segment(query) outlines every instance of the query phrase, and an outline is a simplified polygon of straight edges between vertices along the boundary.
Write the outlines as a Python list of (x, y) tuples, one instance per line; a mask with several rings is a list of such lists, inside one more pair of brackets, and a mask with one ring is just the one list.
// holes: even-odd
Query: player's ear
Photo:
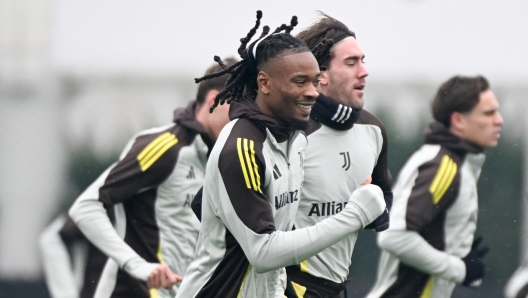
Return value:
[(465, 122), (466, 124), (465, 118), (463, 114), (458, 112), (454, 112), (451, 114), (450, 121), (451, 128), (457, 131), (464, 131), (465, 129)]
[(207, 92), (207, 93), (204, 100), (204, 104), (208, 107), (211, 107), (213, 104), (215, 99), (219, 92), (219, 91), (215, 89), (212, 89)]
[(269, 94), (270, 90), (270, 79), (268, 75), (263, 71), (260, 71), (257, 76), (257, 81), (258, 89), (264, 94)]
[(320, 81), (320, 85), (323, 85), (324, 86), (328, 85), (328, 75), (326, 70), (321, 70)]

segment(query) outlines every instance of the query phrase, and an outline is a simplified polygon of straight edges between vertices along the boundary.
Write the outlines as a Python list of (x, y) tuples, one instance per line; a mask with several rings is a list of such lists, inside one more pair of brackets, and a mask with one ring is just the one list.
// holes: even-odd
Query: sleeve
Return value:
[(389, 230), (379, 234), (378, 241), (379, 246), (394, 255), (404, 263), (428, 274), (439, 276), (444, 279), (452, 281), (459, 284), (463, 282), (466, 270), (464, 262), (459, 258), (434, 248), (427, 241), (414, 231), (396, 230)]
[(381, 133), (381, 149), (377, 161), (376, 165), (372, 173), (372, 184), (378, 185), (384, 193), (385, 200), (388, 210), (390, 210), (392, 206), (393, 198), (393, 194), (391, 189), (392, 185), (392, 176), (389, 170), (388, 165), (388, 137), (384, 126), (380, 119), (379, 119), (374, 115), (366, 110), (362, 110), (361, 116), (357, 123), (368, 124), (376, 126), (380, 129)]
[(401, 261), (422, 271), (429, 274), (439, 275), (443, 278), (459, 283), (465, 279), (465, 265), (461, 259), (443, 251), (445, 244), (443, 235), (444, 227), (444, 214), (456, 199), (459, 190), (460, 180), (457, 163), (447, 154), (441, 150), (434, 159), (425, 163), (418, 167), (418, 173), (407, 200), (401, 200), (402, 204), (407, 204), (404, 209), (397, 210), (404, 210), (405, 214), (397, 214), (405, 218), (405, 226), (401, 228), (392, 228), (378, 235), (378, 243), (381, 248), (398, 257)]
[(458, 163), (450, 155), (442, 151), (432, 160), (421, 165), (418, 169), (418, 174), (416, 178), (407, 202), (405, 218), (406, 226), (407, 230), (415, 231), (419, 233), (423, 233), (425, 228), (430, 228), (432, 225), (436, 227), (442, 219), (441, 217), (454, 202), (459, 193), (460, 183), (460, 175), (458, 169)]
[(361, 187), (354, 192), (345, 208), (341, 212), (310, 227), (288, 231), (273, 231), (269, 233), (259, 234), (247, 228), (240, 228), (240, 219), (234, 214), (227, 212), (221, 218), (241, 246), (249, 261), (258, 273), (262, 273), (291, 265), (298, 264), (302, 261), (314, 256), (352, 233), (362, 229), (382, 213), (385, 207), (381, 190), (374, 184)]
[(525, 264), (517, 269), (507, 282), (504, 291), (504, 297), (508, 298), (527, 297), (528, 295), (528, 264)]
[(43, 232), (40, 237), (40, 250), (42, 255), (43, 267), (47, 286), (52, 297), (59, 298), (79, 297), (80, 291), (77, 285), (76, 279), (73, 272), (71, 260), (66, 243), (63, 240), (60, 233), (67, 224), (68, 220), (66, 216), (60, 216), (49, 225)]
[(378, 185), (382, 190), (384, 194), (384, 198), (388, 209), (390, 211), (393, 202), (392, 183), (392, 176), (389, 170), (388, 165), (388, 139), (385, 128), (380, 121), (378, 125), (381, 131), (382, 137), (382, 148), (380, 153), (375, 167), (372, 173), (372, 184)]
[(321, 222), (314, 226), (303, 229), (297, 229), (293, 231), (276, 231), (272, 209), (266, 194), (261, 191), (266, 182), (264, 178), (265, 161), (262, 152), (262, 143), (243, 138), (228, 139), (219, 159), (219, 172), (227, 193), (227, 200), (221, 200), (218, 214), (221, 219), (240, 245), (246, 256), (256, 272), (261, 273), (287, 266), (297, 264), (315, 255), (330, 246), (336, 243), (346, 236), (364, 227), (382, 213), (385, 208), (382, 191), (378, 186), (370, 185), (361, 187), (353, 193), (346, 207), (338, 214)]
[(125, 231), (117, 232), (113, 226), (105, 208), (110, 208), (119, 203), (131, 198), (135, 194), (142, 190), (159, 185), (169, 176), (175, 165), (179, 148), (176, 136), (168, 131), (160, 133), (140, 136), (131, 141), (124, 151), (122, 159), (108, 169), (87, 189), (81, 195), (70, 209), (69, 214), (83, 233), (98, 249), (118, 263), (120, 267), (137, 279), (146, 281), (151, 272), (160, 264), (149, 263), (142, 258), (129, 246), (123, 240)]

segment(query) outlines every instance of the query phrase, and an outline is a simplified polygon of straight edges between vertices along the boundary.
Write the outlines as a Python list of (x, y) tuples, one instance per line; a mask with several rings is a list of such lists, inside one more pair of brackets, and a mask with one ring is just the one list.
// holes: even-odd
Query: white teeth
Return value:
[(309, 109), (313, 106), (312, 105), (306, 104), (297, 104), (297, 106), (298, 106), (305, 109)]

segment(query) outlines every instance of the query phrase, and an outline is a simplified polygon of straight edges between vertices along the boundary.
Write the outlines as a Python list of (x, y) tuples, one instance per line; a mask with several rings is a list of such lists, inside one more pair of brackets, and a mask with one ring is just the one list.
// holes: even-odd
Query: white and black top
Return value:
[(391, 224), (388, 230), (378, 234), (378, 243), (382, 250), (376, 282), (368, 297), (450, 297), (455, 285), (461, 283), (465, 277), (465, 265), (461, 259), (470, 252), (476, 227), (478, 206), (477, 183), (485, 157), (480, 148), (453, 135), (443, 124), (436, 122), (429, 126), (425, 144), (411, 156), (401, 171), (394, 189), (394, 203), (390, 216)]
[[(388, 169), (387, 152), (388, 147), (385, 129), (380, 120), (366, 110), (357, 111), (337, 103), (321, 94), (318, 99), (312, 111), (310, 125), (306, 132), (308, 136), (308, 145), (305, 156), (305, 176), (302, 197), (296, 217), (295, 224), (296, 228), (302, 228), (311, 226), (342, 211), (348, 202), (351, 194), (371, 175), (373, 184), (377, 185), (383, 190), (386, 202), (389, 207), (392, 202), (391, 181), (391, 175)], [(299, 269), (303, 272), (338, 283), (342, 283), (347, 279), (353, 251), (358, 233), (354, 232), (341, 241), (330, 247), (313, 257), (302, 262)]]
[[(362, 196), (369, 198), (364, 201), (352, 199), (340, 217), (311, 229), (292, 230), (301, 194), (304, 154), (307, 144), (305, 135), (282, 125), (275, 119), (261, 113), (253, 100), (245, 98), (231, 104), (230, 111), (231, 122), (222, 130), (208, 161), (201, 209), (202, 224), (195, 259), (190, 265), (179, 291), (177, 297), (220, 297), (224, 298), (247, 297), (283, 297), (286, 286), (285, 266), (296, 264), (345, 237), (348, 230), (362, 228), (376, 218), (385, 208), (380, 188), (368, 186), (362, 190)], [(336, 232), (335, 226), (343, 228)]]
[(107, 259), (107, 257), (88, 241), (69, 217), (62, 215), (54, 220), (43, 232), (40, 238), (40, 247), (45, 275), (46, 283), (52, 298), (88, 298), (93, 297), (102, 271)]
[(174, 124), (139, 132), (127, 145), (120, 157), (119, 161), (106, 170), (77, 200), (70, 210), (70, 215), (87, 238), (109, 257), (97, 287), (95, 297), (147, 297), (152, 294), (170, 298), (175, 295), (176, 287), (170, 291), (164, 290), (148, 290), (146, 281), (153, 269), (160, 263), (167, 264), (175, 274), (183, 275), (193, 256), (200, 224), (190, 207), (192, 198), (203, 183), (205, 167), (207, 159), (209, 139), (203, 127), (194, 117), (194, 104), (184, 109), (175, 110)]

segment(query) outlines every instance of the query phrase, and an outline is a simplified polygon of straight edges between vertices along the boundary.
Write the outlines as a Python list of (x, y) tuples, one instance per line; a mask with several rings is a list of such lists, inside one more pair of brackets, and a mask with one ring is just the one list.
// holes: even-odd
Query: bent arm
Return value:
[(459, 258), (445, 252), (438, 250), (433, 247), (415, 231), (403, 230), (389, 230), (379, 234), (378, 240), (378, 244), (382, 249), (386, 250), (397, 257), (404, 263), (417, 269), (425, 273), (438, 276), (444, 279), (450, 280), (459, 284), (464, 280), (466, 268), (464, 262)]
[[(126, 222), (124, 209), (121, 203), (132, 198), (135, 194), (160, 184), (172, 173), (178, 154), (181, 145), (175, 135), (167, 131), (160, 131), (149, 134), (141, 134), (131, 140), (122, 154), (119, 161), (104, 172), (76, 201), (70, 210), (70, 215), (84, 235), (99, 249), (133, 277), (140, 280), (147, 281), (149, 276), (156, 267), (161, 264), (149, 263), (135, 252), (124, 240)], [(116, 215), (116, 221), (122, 221), (116, 228), (124, 228), (120, 231), (116, 231), (107, 214), (106, 208), (114, 208)], [(166, 144), (153, 155), (154, 148), (161, 143)]]
[(142, 258), (128, 245), (123, 240), (125, 230), (121, 232), (120, 236), (108, 218), (106, 210), (101, 201), (98, 200), (98, 192), (99, 188), (103, 183), (110, 169), (108, 169), (78, 198), (69, 211), (70, 216), (89, 241), (91, 242), (106, 255), (111, 258), (122, 268), (134, 277), (141, 280), (146, 281), (151, 272), (156, 268), (157, 264), (150, 264)]
[(374, 185), (367, 185), (360, 188), (353, 193), (346, 207), (339, 213), (311, 227), (289, 231), (274, 231), (268, 234), (258, 234), (247, 228), (240, 229), (240, 224), (236, 222), (239, 217), (227, 215), (223, 219), (229, 229), (240, 244), (249, 261), (258, 274), (291, 265), (297, 264), (319, 253), (328, 247), (338, 242), (348, 235), (362, 229), (380, 215), (386, 209), (381, 189)]

